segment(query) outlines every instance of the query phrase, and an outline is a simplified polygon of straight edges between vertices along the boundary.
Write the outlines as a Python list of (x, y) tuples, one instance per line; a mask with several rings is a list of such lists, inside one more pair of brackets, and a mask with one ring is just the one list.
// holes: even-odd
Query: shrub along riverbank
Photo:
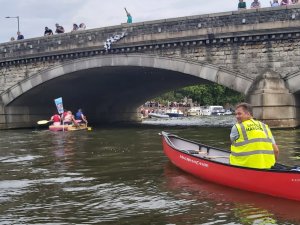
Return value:
[(244, 101), (245, 97), (244, 95), (228, 88), (217, 84), (201, 84), (187, 87), (173, 91), (168, 92), (154, 99), (154, 100), (163, 104), (167, 105), (167, 102), (180, 102), (186, 97), (192, 99), (194, 103), (197, 102), (197, 104), (204, 105), (234, 105), (240, 102)]

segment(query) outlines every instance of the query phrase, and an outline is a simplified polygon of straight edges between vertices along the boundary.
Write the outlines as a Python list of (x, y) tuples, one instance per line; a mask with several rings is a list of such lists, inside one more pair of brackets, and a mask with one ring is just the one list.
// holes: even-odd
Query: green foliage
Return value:
[(192, 98), (194, 103), (195, 101), (201, 105), (218, 105), (233, 104), (233, 105), (238, 103), (244, 101), (245, 96), (242, 94), (232, 90), (226, 87), (216, 84), (203, 84), (199, 85), (191, 86), (177, 90), (168, 92), (154, 99), (154, 100), (164, 104), (169, 101), (172, 102), (176, 101), (177, 102), (181, 102), (184, 97)]

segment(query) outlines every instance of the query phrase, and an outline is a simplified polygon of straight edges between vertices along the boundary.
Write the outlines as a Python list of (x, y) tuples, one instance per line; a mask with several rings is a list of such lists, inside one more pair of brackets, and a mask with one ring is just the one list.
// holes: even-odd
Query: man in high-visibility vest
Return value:
[(231, 145), (230, 164), (240, 166), (254, 168), (264, 169), (268, 169), (272, 167), (275, 163), (277, 159), (279, 154), (279, 150), (276, 144), (273, 136), (269, 127), (265, 124), (257, 120), (253, 119), (252, 106), (247, 103), (241, 103), (236, 106), (235, 111), (237, 122), (231, 129), (230, 138), (232, 143)]

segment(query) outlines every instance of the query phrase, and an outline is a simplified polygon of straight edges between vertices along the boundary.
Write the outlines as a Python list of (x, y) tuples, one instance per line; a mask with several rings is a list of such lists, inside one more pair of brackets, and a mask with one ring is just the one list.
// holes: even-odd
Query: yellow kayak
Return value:
[(91, 130), (91, 128), (86, 126), (86, 124), (81, 124), (77, 125), (50, 125), (49, 128), (50, 131), (70, 131), (87, 130)]

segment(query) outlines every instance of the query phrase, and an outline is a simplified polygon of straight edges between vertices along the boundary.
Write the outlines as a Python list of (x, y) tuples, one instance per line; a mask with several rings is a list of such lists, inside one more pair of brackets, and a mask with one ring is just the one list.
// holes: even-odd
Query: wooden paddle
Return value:
[(39, 125), (43, 125), (49, 123), (51, 121), (45, 120), (41, 120), (36, 123)]

